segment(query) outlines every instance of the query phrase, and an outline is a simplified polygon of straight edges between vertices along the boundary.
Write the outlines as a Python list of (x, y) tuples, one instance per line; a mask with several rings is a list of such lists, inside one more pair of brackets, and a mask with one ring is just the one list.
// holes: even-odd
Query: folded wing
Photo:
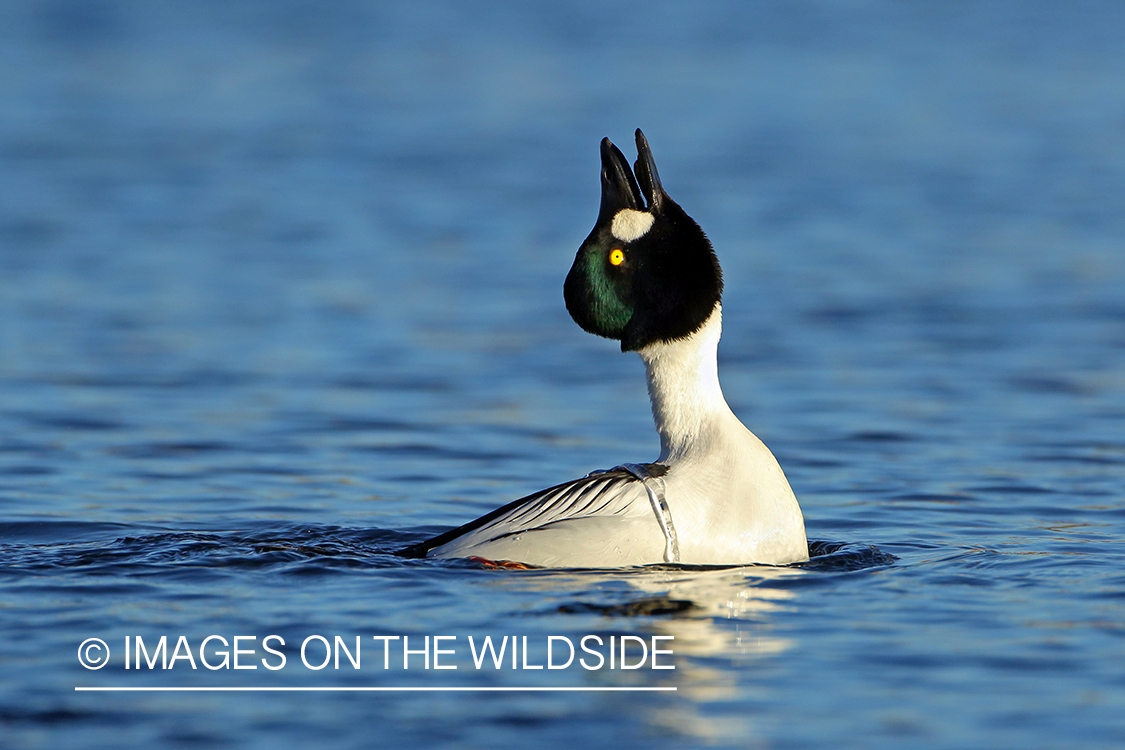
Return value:
[[(549, 488), (513, 502), (462, 526), (400, 551), (403, 556), (451, 558), (475, 556), (497, 561), (504, 560), (551, 567), (614, 567), (662, 562), (665, 539), (642, 481), (625, 469), (611, 469)], [(648, 465), (651, 472), (664, 471), (664, 466)]]

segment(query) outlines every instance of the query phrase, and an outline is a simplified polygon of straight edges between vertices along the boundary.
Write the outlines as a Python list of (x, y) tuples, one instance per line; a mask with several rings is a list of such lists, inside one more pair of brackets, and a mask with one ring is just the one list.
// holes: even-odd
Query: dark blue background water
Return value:
[[(0, 741), (5, 747), (413, 746), (1048, 747), (1110, 748), (1125, 745), (1125, 210), (1125, 6), (1113, 3), (629, 3), (160, 3), (77, 0), (3, 3), (0, 12)], [(490, 571), (467, 563), (402, 562), (386, 551), (544, 486), (625, 461), (651, 460), (657, 453), (639, 362), (574, 327), (561, 305), (561, 280), (597, 212), (599, 138), (627, 145), (637, 125), (649, 135), (667, 188), (712, 236), (727, 276), (720, 369), (731, 406), (779, 455), (825, 555), (804, 568), (588, 573)], [(676, 671), (478, 670), (461, 655), (457, 672), (374, 668), (307, 671), (293, 648), (307, 635), (447, 635), (580, 636), (673, 635)], [(212, 635), (286, 638), (287, 669), (124, 671), (122, 639)], [(75, 686), (264, 686), (678, 687), (675, 693), (75, 693)], [(87, 672), (75, 659), (79, 642), (99, 636), (116, 652), (108, 669)]]

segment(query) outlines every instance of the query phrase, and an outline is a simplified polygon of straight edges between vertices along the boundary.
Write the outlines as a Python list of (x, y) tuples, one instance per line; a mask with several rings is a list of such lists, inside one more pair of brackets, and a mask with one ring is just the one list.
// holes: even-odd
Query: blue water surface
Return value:
[[(855, 3), (364, 3), (17, 0), (0, 6), (0, 744), (8, 748), (325, 747), (1119, 748), (1125, 745), (1125, 159), (1125, 5), (1107, 2)], [(572, 324), (562, 305), (561, 282), (598, 209), (598, 139), (607, 135), (628, 149), (636, 126), (646, 130), (668, 191), (709, 231), (726, 274), (720, 371), (730, 405), (776, 453), (803, 505), (815, 557), (804, 566), (580, 572), (495, 570), (473, 563), (397, 559), (393, 550), (548, 485), (657, 453), (640, 362)], [(671, 644), (673, 669), (541, 669), (548, 637)], [(125, 638), (199, 645), (209, 636), (250, 636), (254, 669), (125, 666)], [(75, 687), (441, 688), (664, 688), (668, 690), (457, 692), (84, 692)], [(444, 671), (383, 656), (372, 636), (450, 637)], [(305, 668), (299, 647), (311, 635), (362, 643), (362, 667)], [(474, 666), (468, 637), (527, 638), (529, 665)], [(113, 654), (106, 669), (86, 670), (75, 656), (86, 638), (102, 638)], [(284, 640), (285, 668), (264, 650), (267, 634)]]

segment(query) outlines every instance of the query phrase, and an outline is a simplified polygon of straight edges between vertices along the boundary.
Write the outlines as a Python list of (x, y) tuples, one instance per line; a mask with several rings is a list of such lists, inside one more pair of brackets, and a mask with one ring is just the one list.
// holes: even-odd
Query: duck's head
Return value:
[(647, 141), (639, 128), (636, 132), (638, 158), (632, 171), (621, 151), (606, 138), (601, 141), (601, 206), (596, 224), (580, 248), (563, 287), (567, 311), (583, 330), (620, 341), (622, 351), (640, 350), (654, 342), (666, 342), (690, 336), (706, 322), (721, 299), (722, 283), (720, 266), (711, 245), (701, 228), (664, 191)]

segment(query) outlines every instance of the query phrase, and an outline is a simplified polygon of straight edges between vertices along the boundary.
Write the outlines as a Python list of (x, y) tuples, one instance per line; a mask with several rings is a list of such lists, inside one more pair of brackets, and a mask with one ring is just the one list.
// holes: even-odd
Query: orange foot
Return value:
[(493, 561), (482, 557), (475, 556), (471, 556), (466, 558), (485, 567), (492, 568), (522, 570), (532, 570), (533, 566), (514, 561), (506, 560)]

